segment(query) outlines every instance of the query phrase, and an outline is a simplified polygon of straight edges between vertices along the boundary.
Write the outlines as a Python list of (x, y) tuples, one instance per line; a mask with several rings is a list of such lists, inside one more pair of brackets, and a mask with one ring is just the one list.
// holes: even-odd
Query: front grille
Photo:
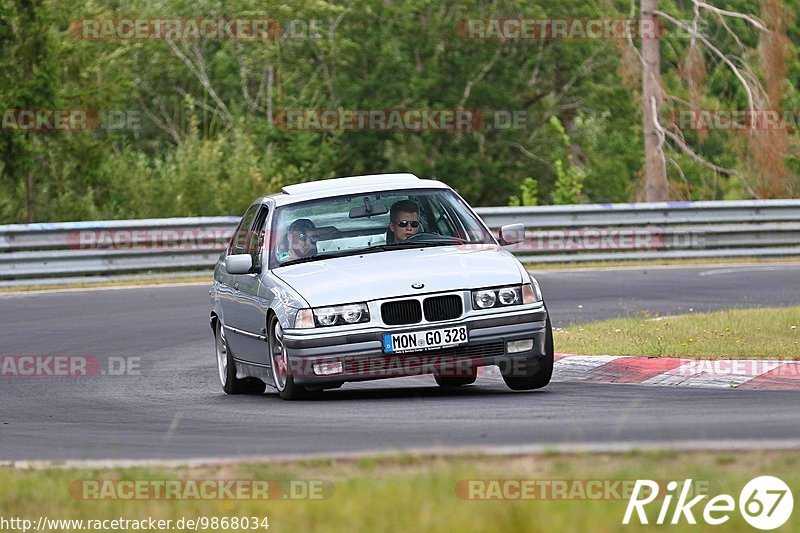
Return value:
[(404, 300), (384, 303), (381, 307), (381, 314), (383, 322), (388, 325), (394, 325), (413, 324), (421, 322), (422, 318), (422, 314), (419, 301), (415, 300)]
[(429, 372), (432, 365), (450, 364), (461, 361), (468, 361), (470, 365), (480, 366), (481, 360), (504, 355), (505, 351), (504, 341), (479, 345), (466, 345), (428, 351), (393, 355), (389, 354), (382, 356), (349, 356), (345, 358), (344, 367), (344, 372), (348, 374), (365, 374), (395, 376), (419, 374), (424, 368)]
[(448, 320), (458, 318), (462, 313), (462, 300), (460, 296), (454, 295), (441, 296), (428, 298), (423, 302), (425, 320), (432, 322)]

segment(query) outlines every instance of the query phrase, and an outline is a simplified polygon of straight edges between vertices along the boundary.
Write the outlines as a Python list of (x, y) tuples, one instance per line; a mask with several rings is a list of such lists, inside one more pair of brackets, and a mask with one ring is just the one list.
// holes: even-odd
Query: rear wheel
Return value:
[(269, 335), (269, 346), (271, 366), (274, 383), (280, 397), (285, 400), (291, 400), (302, 399), (308, 395), (308, 391), (303, 387), (295, 384), (290, 363), (284, 345), (282, 335), (282, 329), (276, 316), (271, 316), (268, 327)]
[(554, 348), (552, 328), (549, 316), (546, 323), (545, 342), (545, 354), (541, 357), (531, 358), (526, 361), (525, 368), (519, 371), (513, 363), (510, 368), (503, 372), (503, 378), (507, 386), (513, 390), (529, 390), (541, 388), (545, 386), (550, 382), (552, 375), (554, 363)]
[(221, 319), (215, 319), (215, 347), (219, 379), (224, 391), (228, 394), (260, 394), (264, 392), (266, 385), (262, 381), (255, 378), (249, 378), (239, 379), (236, 375), (236, 364), (228, 345)]

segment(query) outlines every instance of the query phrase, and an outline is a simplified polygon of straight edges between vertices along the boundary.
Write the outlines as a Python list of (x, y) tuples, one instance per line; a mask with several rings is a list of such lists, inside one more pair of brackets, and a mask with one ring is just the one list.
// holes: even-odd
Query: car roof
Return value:
[(313, 199), (353, 194), (371, 193), (389, 190), (414, 189), (449, 188), (446, 184), (437, 180), (421, 179), (410, 173), (392, 173), (390, 174), (382, 174), (335, 178), (302, 183), (283, 187), (282, 192), (265, 197), (264, 200), (273, 199), (277, 205), (284, 205)]

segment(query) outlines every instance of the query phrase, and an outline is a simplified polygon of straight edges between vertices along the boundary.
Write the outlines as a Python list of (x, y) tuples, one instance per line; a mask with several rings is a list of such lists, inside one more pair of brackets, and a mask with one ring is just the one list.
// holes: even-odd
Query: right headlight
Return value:
[(523, 289), (525, 286), (516, 285), (512, 286), (476, 290), (472, 291), (472, 296), (473, 308), (478, 310), (519, 305), (523, 303)]

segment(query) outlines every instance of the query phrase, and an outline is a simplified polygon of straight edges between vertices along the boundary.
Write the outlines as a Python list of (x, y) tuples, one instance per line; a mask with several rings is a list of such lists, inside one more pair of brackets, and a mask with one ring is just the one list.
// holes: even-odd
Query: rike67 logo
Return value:
[[(677, 481), (668, 482), (664, 496), (659, 494), (660, 485), (656, 481), (648, 480), (637, 480), (627, 506), (622, 523), (628, 526), (635, 514), (641, 524), (649, 524), (645, 507), (658, 499), (661, 504), (655, 524), (678, 524), (685, 520), (686, 524), (697, 524), (694, 511), (701, 515), (705, 523), (714, 526), (723, 524), (729, 520), (737, 507), (734, 497), (727, 494), (722, 494), (712, 497), (703, 505), (697, 505), (709, 495), (702, 494), (689, 499), (692, 492), (692, 479), (686, 479), (681, 486)], [(738, 509), (745, 521), (753, 527), (762, 530), (773, 530), (783, 525), (790, 519), (793, 509), (793, 496), (791, 490), (781, 479), (771, 476), (760, 476), (749, 481), (740, 492), (738, 499)], [(673, 509), (671, 504), (677, 495), (677, 500)]]

